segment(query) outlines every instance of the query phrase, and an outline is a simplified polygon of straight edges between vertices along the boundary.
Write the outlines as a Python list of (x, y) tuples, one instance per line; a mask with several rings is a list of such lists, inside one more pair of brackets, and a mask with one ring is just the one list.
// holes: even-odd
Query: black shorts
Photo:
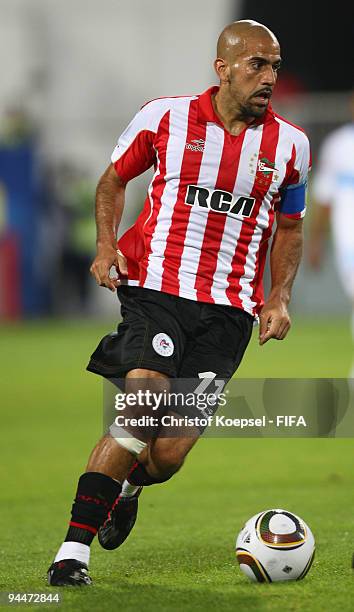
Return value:
[(132, 369), (141, 368), (160, 372), (172, 378), (198, 378), (201, 373), (212, 372), (222, 379), (229, 380), (237, 369), (240, 363), (251, 336), (254, 319), (251, 315), (240, 309), (231, 306), (203, 303), (140, 287), (121, 286), (118, 290), (118, 296), (121, 303), (122, 322), (118, 326), (117, 331), (104, 337), (92, 355), (87, 369), (110, 379), (123, 376)]

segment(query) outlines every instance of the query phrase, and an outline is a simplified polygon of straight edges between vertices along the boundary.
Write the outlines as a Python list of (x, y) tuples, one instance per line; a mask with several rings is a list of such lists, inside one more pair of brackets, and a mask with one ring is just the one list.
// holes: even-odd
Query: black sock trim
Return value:
[(74, 541), (90, 545), (98, 529), (104, 522), (115, 500), (121, 491), (121, 484), (112, 478), (104, 474), (97, 472), (86, 472), (80, 476), (71, 515), (71, 522), (66, 536), (65, 541)]
[(173, 474), (163, 478), (157, 479), (151, 476), (147, 471), (144, 465), (137, 461), (133, 466), (127, 477), (128, 482), (133, 485), (140, 486), (148, 486), (165, 482), (171, 478)]

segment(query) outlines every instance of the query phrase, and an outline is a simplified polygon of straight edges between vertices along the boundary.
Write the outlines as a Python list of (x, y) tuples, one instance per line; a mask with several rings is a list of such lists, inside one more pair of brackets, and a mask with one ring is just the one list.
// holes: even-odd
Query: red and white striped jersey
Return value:
[(262, 119), (256, 121), (236, 137), (225, 130), (213, 109), (211, 95), (218, 90), (216, 86), (200, 95), (157, 99), (146, 104), (135, 117), (121, 136), (111, 158), (117, 173), (126, 183), (152, 166), (155, 170), (143, 209), (133, 226), (119, 239), (118, 246), (128, 260), (128, 283), (203, 302), (229, 305), (243, 309), (253, 315), (257, 315), (263, 304), (263, 290), (262, 279), (267, 249), (276, 210), (295, 218), (303, 217), (304, 211), (287, 206), (282, 211), (282, 194), (289, 188), (306, 183), (310, 159), (309, 142), (303, 131), (277, 115), (269, 108)]

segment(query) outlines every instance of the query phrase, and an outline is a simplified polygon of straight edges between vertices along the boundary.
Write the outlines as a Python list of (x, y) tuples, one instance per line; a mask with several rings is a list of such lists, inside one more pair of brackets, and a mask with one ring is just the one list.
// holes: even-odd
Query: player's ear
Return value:
[(214, 62), (214, 68), (219, 78), (221, 83), (225, 83), (229, 82), (229, 67), (226, 61), (221, 58), (217, 58)]

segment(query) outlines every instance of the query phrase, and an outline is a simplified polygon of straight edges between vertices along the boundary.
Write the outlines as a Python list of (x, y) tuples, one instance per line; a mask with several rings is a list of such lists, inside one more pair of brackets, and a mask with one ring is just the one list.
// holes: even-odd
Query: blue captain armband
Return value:
[(306, 196), (307, 182), (302, 184), (290, 185), (280, 190), (280, 203), (278, 209), (279, 212), (290, 218), (296, 219), (300, 219), (305, 216), (306, 208)]

